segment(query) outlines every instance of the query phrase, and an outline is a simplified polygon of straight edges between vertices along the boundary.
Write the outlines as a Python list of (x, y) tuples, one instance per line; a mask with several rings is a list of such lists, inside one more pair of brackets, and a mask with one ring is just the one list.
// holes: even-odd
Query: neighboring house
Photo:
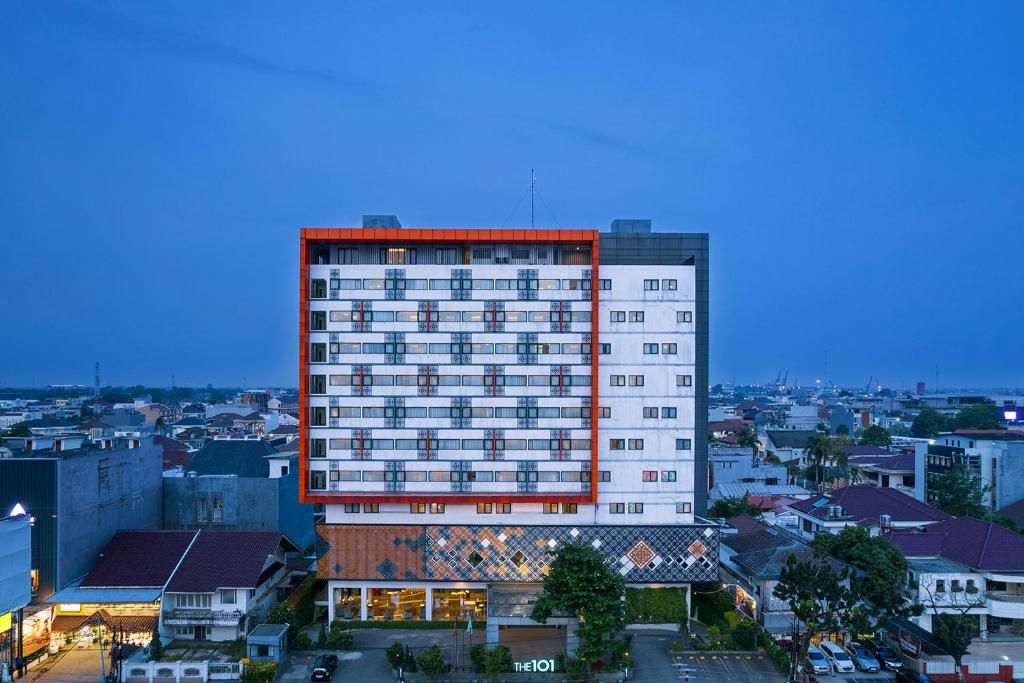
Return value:
[(980, 638), (986, 639), (992, 634), (1019, 637), (1024, 634), (1024, 537), (992, 523), (966, 517), (948, 519), (918, 530), (894, 531), (884, 536), (909, 560), (910, 580), (918, 585), (917, 601), (926, 607), (924, 613), (914, 619), (918, 625), (931, 632), (934, 613), (966, 613), (977, 615)]
[[(77, 445), (67, 443), (58, 451), (52, 437), (49, 446), (30, 449), (14, 449), (13, 457), (0, 458), (0, 510), (10, 510), (18, 502), (35, 517), (32, 529), (32, 568), (37, 577), (38, 599), (44, 600), (88, 571), (101, 549), (119, 529), (159, 529), (161, 525), (161, 452), (150, 437), (139, 439), (113, 439), (108, 447), (98, 448), (77, 437)], [(7, 439), (4, 444), (8, 447), (19, 440)]]
[(195, 531), (118, 531), (103, 548), (91, 571), (82, 579), (59, 591), (46, 601), (56, 608), (50, 627), (51, 635), (58, 643), (86, 638), (97, 621), (101, 621), (109, 628), (122, 628), (130, 641), (145, 646), (158, 625), (162, 591), (196, 537)]
[(774, 499), (781, 497), (799, 500), (811, 496), (812, 492), (796, 485), (786, 484), (770, 485), (754, 482), (756, 483), (725, 483), (717, 484), (708, 492), (709, 505), (718, 500), (757, 497), (769, 497)]
[(276, 602), (278, 589), (286, 586), (290, 572), (287, 566), (287, 555), (299, 551), (298, 547), (284, 535), (278, 532), (200, 531), (165, 588), (161, 604), (161, 635), (178, 639), (225, 641), (245, 636), (249, 630), (264, 619), (268, 608)]
[(34, 435), (41, 436), (52, 436), (70, 433), (79, 431), (79, 424), (62, 418), (58, 418), (47, 416), (37, 419), (25, 420), (20, 423), (22, 427), (29, 429)]
[(888, 451), (885, 455), (874, 455), (850, 456), (848, 462), (851, 473), (851, 481), (858, 483), (863, 483), (882, 488), (891, 488), (910, 496), (915, 496), (915, 455), (911, 453), (894, 454)]
[(890, 488), (881, 488), (869, 485), (852, 485), (792, 503), (787, 507), (798, 516), (800, 534), (809, 539), (822, 532), (834, 534), (849, 526), (860, 526), (869, 530), (873, 535), (885, 530), (907, 528), (915, 528), (951, 519), (947, 514), (910, 496)]
[(165, 424), (169, 424), (176, 421), (181, 418), (181, 412), (177, 405), (168, 405), (160, 403), (151, 403), (138, 408), (138, 412), (144, 416), (146, 422), (155, 423), (158, 419), (163, 418)]
[(956, 465), (962, 465), (979, 478), (986, 492), (984, 502), (991, 510), (997, 510), (1024, 500), (1024, 430), (958, 430), (951, 433), (940, 434), (934, 438), (934, 443), (928, 446), (927, 454), (919, 467), (918, 476), (924, 475), (927, 500), (933, 499), (927, 490), (928, 484)]
[(783, 464), (792, 462), (802, 467), (807, 466), (806, 453), (808, 441), (819, 432), (812, 430), (767, 430), (766, 451), (775, 454)]
[(184, 443), (193, 451), (199, 450), (211, 440), (204, 427), (195, 426), (184, 429), (176, 433), (174, 439)]
[(815, 405), (802, 405), (794, 404), (789, 406), (785, 422), (785, 428), (792, 430), (814, 430), (821, 421), (819, 414), (819, 408)]
[(154, 436), (154, 443), (163, 450), (163, 471), (172, 470), (176, 468), (185, 468), (188, 464), (192, 455), (189, 445), (180, 441), (160, 435)]
[[(722, 534), (720, 542), (720, 562), (723, 583), (727, 584), (736, 599), (737, 610), (761, 624), (767, 632), (779, 634), (792, 632), (794, 625), (788, 604), (774, 596), (774, 589), (789, 557), (794, 557), (798, 562), (813, 559), (813, 551), (799, 536), (780, 528), (732, 518), (730, 525), (736, 520), (738, 534)], [(842, 562), (827, 558), (837, 571), (843, 568)]]
[(769, 485), (786, 484), (788, 480), (786, 468), (781, 465), (771, 465), (765, 464), (754, 458), (749, 449), (729, 449), (719, 448), (709, 451), (708, 461), (709, 485), (713, 488), (716, 484), (737, 483), (755, 483)]
[(744, 429), (756, 430), (753, 420), (733, 419), (724, 419), (726, 420), (712, 421), (708, 421), (708, 439), (734, 445), (738, 442), (738, 437), (740, 433)]
[(163, 504), (165, 528), (280, 531), (305, 547), (314, 542), (313, 505), (299, 503), (299, 474), (297, 466), (297, 452), (279, 452), (264, 441), (251, 439), (216, 439), (192, 455), (183, 475), (164, 477)]
[(189, 430), (197, 428), (204, 430), (207, 424), (207, 420), (203, 417), (193, 415), (184, 417), (170, 425), (173, 438), (180, 438), (181, 434)]

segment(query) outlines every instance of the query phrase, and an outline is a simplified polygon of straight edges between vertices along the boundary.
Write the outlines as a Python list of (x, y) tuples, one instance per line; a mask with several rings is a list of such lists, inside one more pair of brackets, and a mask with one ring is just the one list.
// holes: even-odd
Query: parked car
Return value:
[(310, 677), (310, 681), (330, 681), (338, 664), (338, 658), (334, 655), (318, 656), (314, 662)]
[(868, 640), (864, 643), (873, 653), (882, 665), (884, 669), (892, 671), (899, 671), (902, 666), (902, 660), (900, 656), (888, 646), (877, 638), (873, 638)]
[(881, 667), (879, 662), (867, 648), (857, 642), (846, 645), (845, 649), (859, 670), (872, 673), (879, 672)]
[(806, 666), (813, 674), (830, 674), (832, 670), (830, 661), (819, 647), (810, 646), (807, 653)]
[(851, 673), (857, 671), (854, 662), (841, 646), (836, 643), (828, 641), (822, 641), (819, 646), (825, 655), (829, 660), (833, 671), (840, 673)]
[(900, 670), (896, 672), (896, 683), (933, 683), (933, 679), (926, 675), (926, 674), (908, 670)]

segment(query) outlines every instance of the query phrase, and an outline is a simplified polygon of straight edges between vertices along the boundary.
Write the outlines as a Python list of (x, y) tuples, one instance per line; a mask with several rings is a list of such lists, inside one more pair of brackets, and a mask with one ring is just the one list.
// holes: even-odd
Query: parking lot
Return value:
[[(754, 653), (743, 654), (701, 652), (677, 655), (673, 656), (677, 670), (677, 681), (688, 681), (692, 683), (737, 683), (741, 681), (784, 681), (785, 677), (777, 671), (767, 655)], [(879, 683), (896, 680), (893, 673), (836, 673), (826, 676), (818, 675), (819, 680), (824, 680), (847, 683)]]

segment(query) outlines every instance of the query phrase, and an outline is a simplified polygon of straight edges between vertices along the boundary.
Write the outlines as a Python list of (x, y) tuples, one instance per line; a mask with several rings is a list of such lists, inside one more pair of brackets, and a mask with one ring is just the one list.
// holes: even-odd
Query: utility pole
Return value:
[(96, 620), (98, 630), (99, 648), (101, 668), (101, 683), (106, 682), (106, 663), (104, 658), (103, 645), (102, 622), (102, 617), (97, 613)]

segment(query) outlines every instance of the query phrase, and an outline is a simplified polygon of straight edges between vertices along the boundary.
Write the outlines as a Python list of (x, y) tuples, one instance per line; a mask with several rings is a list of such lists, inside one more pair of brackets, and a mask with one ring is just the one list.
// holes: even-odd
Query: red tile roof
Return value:
[(747, 514), (740, 514), (726, 519), (726, 524), (731, 527), (736, 529), (741, 534), (749, 533), (768, 526), (766, 523)]
[(220, 588), (257, 588), (263, 571), (280, 544), (284, 543), (287, 550), (299, 550), (283, 534), (276, 532), (238, 531), (203, 531), (199, 535), (166, 588), (166, 592), (212, 592)]
[(165, 585), (189, 546), (196, 532), (190, 531), (118, 531), (105, 546), (92, 570), (81, 583), (81, 587), (152, 587), (161, 588)]

